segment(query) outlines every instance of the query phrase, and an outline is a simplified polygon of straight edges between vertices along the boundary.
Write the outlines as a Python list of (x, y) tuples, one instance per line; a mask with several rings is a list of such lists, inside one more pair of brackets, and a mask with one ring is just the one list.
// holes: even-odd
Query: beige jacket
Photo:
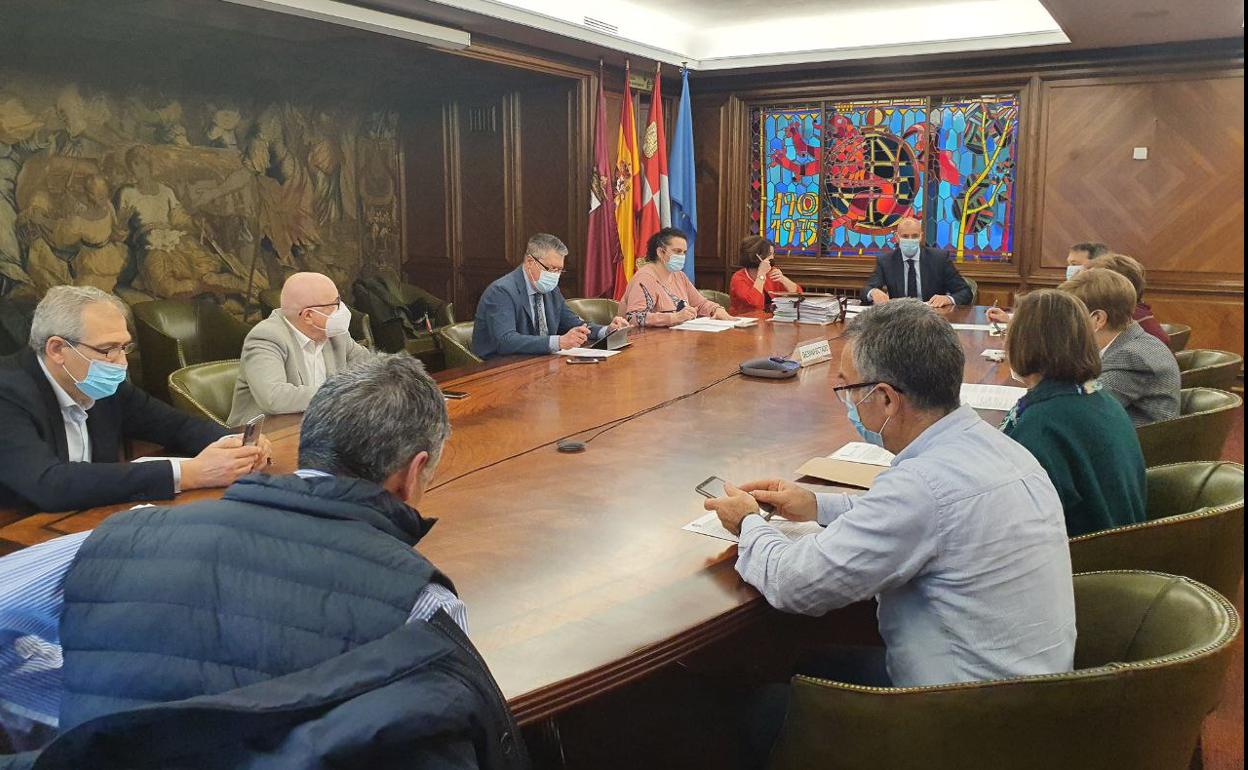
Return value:
[[(228, 425), (237, 426), (262, 413), (269, 414), (299, 413), (306, 409), (318, 386), (309, 384), (309, 376), (300, 345), (293, 329), (278, 308), (266, 319), (257, 324), (248, 334), (244, 342), (238, 378), (235, 386)], [(322, 349), (327, 378), (372, 355), (367, 349), (356, 342), (347, 333), (328, 339)]]

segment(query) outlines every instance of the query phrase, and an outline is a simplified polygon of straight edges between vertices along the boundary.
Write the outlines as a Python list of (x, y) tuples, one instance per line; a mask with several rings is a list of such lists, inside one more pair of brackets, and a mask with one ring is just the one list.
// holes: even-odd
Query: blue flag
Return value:
[(684, 70), (682, 78), (683, 85), (669, 163), (669, 176), (672, 225), (688, 234), (688, 250), (684, 270), (692, 283), (695, 277), (695, 244), (697, 225), (696, 190), (696, 177), (688, 71)]

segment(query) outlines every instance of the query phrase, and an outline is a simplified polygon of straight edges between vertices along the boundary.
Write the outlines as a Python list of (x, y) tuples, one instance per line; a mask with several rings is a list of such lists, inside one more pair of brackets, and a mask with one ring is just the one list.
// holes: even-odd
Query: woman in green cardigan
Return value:
[(1063, 504), (1069, 538), (1119, 526), (1145, 521), (1145, 466), (1135, 428), (1123, 407), (1095, 381), (1100, 373), (1100, 362), (1087, 307), (1071, 294), (1055, 290), (1036, 290), (1023, 297), (1009, 326), (1006, 344), (1012, 374), (1029, 388), (1001, 425), (1004, 432), (1029, 450), (1047, 472)]

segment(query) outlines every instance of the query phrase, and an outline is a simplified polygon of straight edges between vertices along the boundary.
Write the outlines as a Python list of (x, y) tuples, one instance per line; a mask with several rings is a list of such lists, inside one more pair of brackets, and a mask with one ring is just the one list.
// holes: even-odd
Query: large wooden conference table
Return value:
[[(737, 482), (766, 477), (794, 478), (801, 463), (858, 438), (830, 389), (836, 384), (842, 327), (763, 322), (752, 328), (710, 333), (656, 329), (632, 332), (632, 345), (602, 364), (571, 366), (557, 356), (505, 360), (437, 375), (444, 388), (468, 392), (467, 399), (448, 402), (453, 432), (420, 511), (440, 520), (418, 548), (451, 578), (467, 605), (470, 631), (522, 724), (531, 724), (691, 654), (775, 612), (734, 571), (736, 545), (680, 529), (705, 511), (693, 487), (712, 474)], [(0, 526), (0, 553), (91, 528), (126, 505), (75, 512), (31, 515)], [(741, 360), (775, 354), (788, 355), (797, 343), (831, 337), (834, 360), (804, 368), (793, 380), (769, 381), (736, 375)], [(1008, 366), (984, 360), (982, 350), (1002, 347), (1003, 340), (983, 332), (958, 331), (966, 354), (965, 382), (1008, 384)], [(298, 415), (269, 420), (276, 473), (296, 469)], [(984, 323), (983, 307), (944, 311), (951, 322)], [(575, 455), (556, 452), (555, 442), (567, 436), (589, 442), (586, 451)], [(219, 490), (181, 494), (177, 502), (219, 496)]]

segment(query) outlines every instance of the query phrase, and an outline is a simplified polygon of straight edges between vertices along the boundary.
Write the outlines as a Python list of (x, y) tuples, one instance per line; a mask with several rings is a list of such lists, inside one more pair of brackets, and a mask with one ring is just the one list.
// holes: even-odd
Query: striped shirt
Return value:
[[(61, 537), (24, 549), (0, 559), (0, 725), (29, 720), (56, 727), (59, 719), (62, 657), (59, 641), (59, 622), (64, 600), (63, 582), (83, 542), (91, 534), (87, 531)], [(406, 622), (427, 621), (439, 610), (444, 611), (467, 634), (466, 607), (452, 591), (442, 585), (430, 583), (419, 594)], [(319, 471), (301, 470), (295, 474), (306, 478), (326, 474)]]

